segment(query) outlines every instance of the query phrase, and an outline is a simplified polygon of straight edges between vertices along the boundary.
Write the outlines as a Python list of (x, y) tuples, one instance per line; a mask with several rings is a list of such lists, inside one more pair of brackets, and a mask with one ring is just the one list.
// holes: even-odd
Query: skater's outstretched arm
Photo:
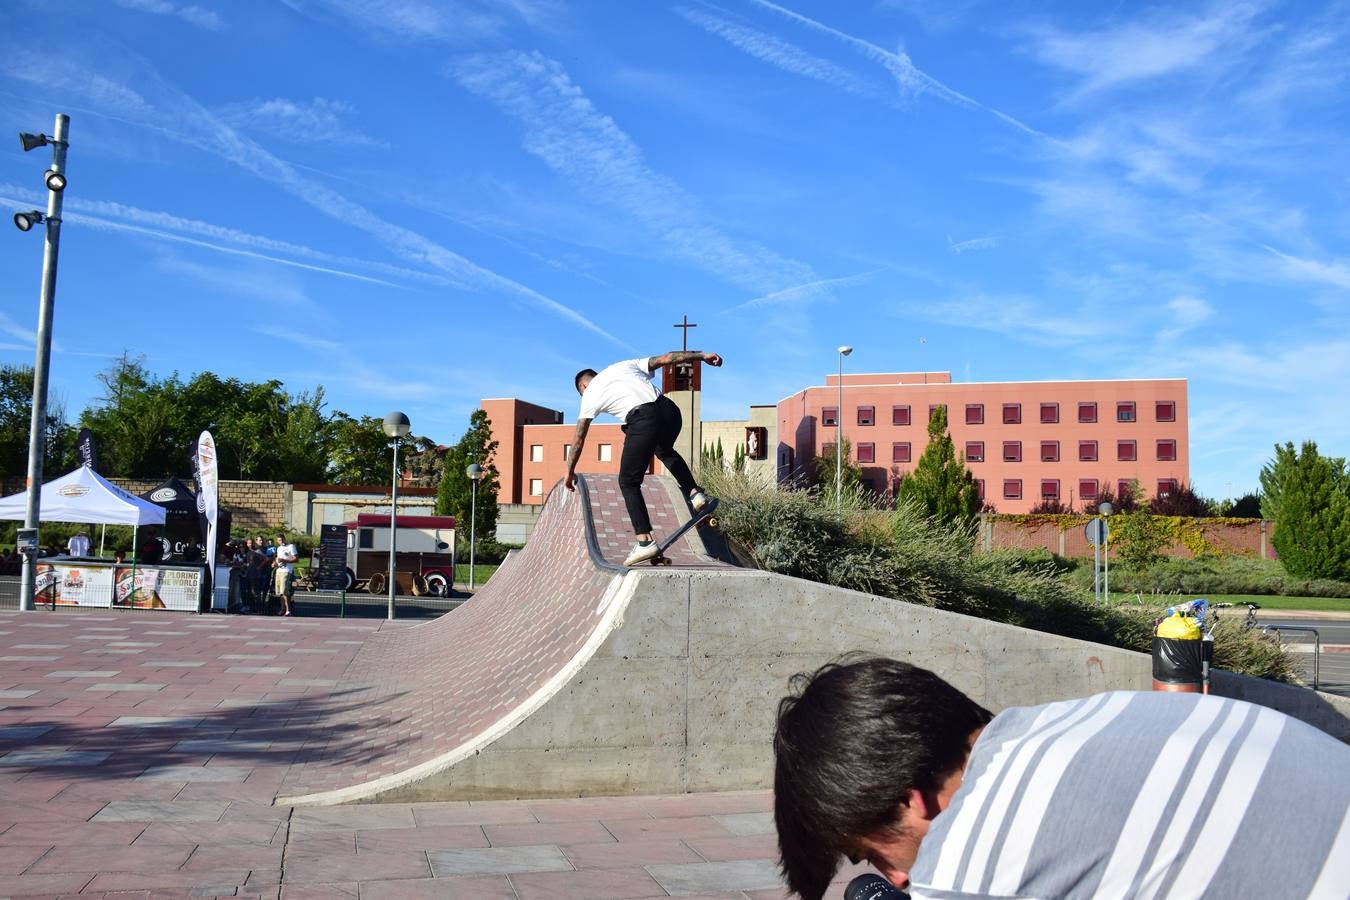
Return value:
[(576, 482), (575, 469), (580, 457), (592, 419), (581, 419), (577, 421), (574, 439), (568, 453), (568, 468), (564, 486), (570, 491), (574, 491)]
[(673, 364), (694, 361), (703, 361), (715, 367), (722, 366), (723, 358), (717, 354), (694, 350), (688, 351), (672, 351), (659, 356), (650, 357), (648, 361), (649, 370), (654, 372), (661, 367)]

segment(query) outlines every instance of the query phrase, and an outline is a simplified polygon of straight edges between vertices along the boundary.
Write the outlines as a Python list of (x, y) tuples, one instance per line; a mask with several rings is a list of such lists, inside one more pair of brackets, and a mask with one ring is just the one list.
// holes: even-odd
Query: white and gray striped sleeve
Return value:
[(1237, 701), (1194, 695), (1119, 692), (999, 714), (981, 736), (951, 807), (934, 820), (911, 873), (913, 898), (939, 900), (974, 897), (1227, 898), (1249, 896), (1256, 884), (1269, 897), (1350, 897), (1350, 748), (1311, 727), (1270, 710)]

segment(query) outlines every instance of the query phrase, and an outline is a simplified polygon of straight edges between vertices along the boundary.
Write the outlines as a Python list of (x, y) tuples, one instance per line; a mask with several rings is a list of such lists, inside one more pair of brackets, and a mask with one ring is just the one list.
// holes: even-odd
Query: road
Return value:
[[(1350, 696), (1350, 620), (1343, 618), (1331, 619), (1281, 616), (1278, 610), (1257, 614), (1260, 624), (1292, 629), (1312, 628), (1317, 630), (1323, 649), (1320, 658), (1318, 689), (1343, 696)], [(1280, 637), (1293, 650), (1301, 673), (1311, 682), (1313, 671), (1311, 650), (1313, 645), (1313, 635), (1305, 632), (1281, 630)]]

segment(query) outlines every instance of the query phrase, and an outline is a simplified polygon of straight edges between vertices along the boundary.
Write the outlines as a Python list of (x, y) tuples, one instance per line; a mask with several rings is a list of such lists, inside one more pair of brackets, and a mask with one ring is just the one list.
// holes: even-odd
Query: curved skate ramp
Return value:
[[(632, 535), (615, 476), (583, 476), (576, 494), (554, 486), (527, 545), (512, 555), (474, 597), (451, 613), (424, 624), (381, 630), (362, 647), (331, 696), (330, 733), (344, 738), (309, 743), (279, 789), (278, 804), (339, 803), (385, 796), (414, 784), (481, 751), (529, 716), (573, 678), (620, 620), (632, 584), (625, 586), (622, 560), (631, 546)], [(677, 509), (671, 487), (661, 478), (648, 478), (644, 491), (657, 533), (669, 533), (689, 514)], [(724, 565), (702, 553), (695, 538), (679, 542), (669, 554), (677, 567), (716, 567)]]
[[(696, 533), (672, 553), (673, 568), (617, 566), (632, 541), (614, 476), (586, 476), (577, 495), (555, 487), (525, 548), (508, 561), (472, 600), (432, 623), (382, 629), (362, 648), (321, 711), (335, 738), (306, 744), (279, 790), (279, 804), (656, 794), (763, 788), (772, 780), (771, 745), (774, 711), (790, 677), (853, 650), (886, 654), (932, 669), (990, 709), (1035, 704), (1109, 690), (1148, 690), (1152, 676), (1149, 656), (773, 574), (727, 566), (702, 553)], [(1308, 690), (1216, 672), (1215, 691), (1282, 710), (1350, 741), (1350, 702)], [(680, 518), (681, 503), (668, 480), (648, 477), (644, 489), (657, 533), (668, 532)]]

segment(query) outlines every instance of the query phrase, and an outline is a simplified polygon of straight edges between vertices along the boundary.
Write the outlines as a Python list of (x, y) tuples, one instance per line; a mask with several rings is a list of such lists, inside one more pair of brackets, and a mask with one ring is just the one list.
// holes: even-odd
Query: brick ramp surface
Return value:
[[(450, 614), (412, 628), (384, 630), (373, 636), (360, 650), (333, 693), (328, 719), (335, 727), (332, 739), (311, 741), (278, 790), (279, 803), (331, 803), (367, 799), (402, 786), (466, 757), (507, 731), (555, 693), (583, 665), (619, 612), (603, 601), (617, 591), (624, 571), (619, 565), (633, 543), (632, 533), (615, 476), (584, 476), (583, 490), (573, 493), (555, 486), (526, 546), (507, 561), (472, 599)], [(677, 509), (665, 479), (648, 477), (643, 488), (657, 533), (668, 533), (689, 515)], [(724, 567), (698, 552), (693, 541), (680, 541), (668, 554), (676, 567)], [(592, 556), (591, 540), (601, 559)]]

